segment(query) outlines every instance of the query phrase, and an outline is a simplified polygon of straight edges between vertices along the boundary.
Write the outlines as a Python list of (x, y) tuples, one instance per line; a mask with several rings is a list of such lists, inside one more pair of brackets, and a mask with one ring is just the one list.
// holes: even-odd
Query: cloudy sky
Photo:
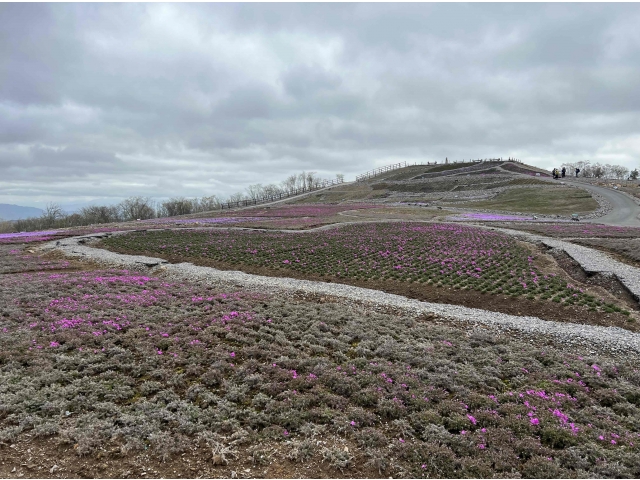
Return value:
[(585, 159), (640, 167), (640, 4), (6, 4), (0, 5), (0, 202), (42, 207), (47, 200), (66, 204), (114, 202), (131, 195), (170, 196), (228, 195), (254, 183), (278, 182), (294, 171), (312, 170), (327, 178), (343, 172), (348, 180), (373, 167), (397, 162), (515, 156), (540, 167), (553, 167), (565, 161)]

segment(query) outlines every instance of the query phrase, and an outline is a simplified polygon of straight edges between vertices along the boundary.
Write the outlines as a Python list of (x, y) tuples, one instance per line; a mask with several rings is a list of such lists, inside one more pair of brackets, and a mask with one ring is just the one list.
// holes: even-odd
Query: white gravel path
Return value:
[(354, 302), (367, 304), (375, 308), (396, 308), (413, 314), (434, 313), (450, 321), (482, 324), (499, 330), (514, 331), (531, 335), (541, 335), (551, 337), (563, 343), (588, 347), (597, 347), (618, 354), (629, 353), (640, 354), (640, 335), (617, 327), (606, 327), (547, 321), (534, 317), (523, 317), (454, 305), (439, 304), (415, 300), (375, 290), (340, 284), (254, 275), (236, 271), (224, 271), (209, 267), (200, 267), (189, 263), (171, 264), (160, 258), (119, 254), (87, 245), (93, 240), (107, 236), (114, 233), (100, 233), (50, 242), (41, 248), (45, 250), (58, 250), (69, 256), (80, 257), (106, 266), (131, 269), (143, 267), (150, 267), (153, 273), (162, 273), (178, 280), (228, 286), (264, 292), (289, 294), (297, 292), (338, 297)]

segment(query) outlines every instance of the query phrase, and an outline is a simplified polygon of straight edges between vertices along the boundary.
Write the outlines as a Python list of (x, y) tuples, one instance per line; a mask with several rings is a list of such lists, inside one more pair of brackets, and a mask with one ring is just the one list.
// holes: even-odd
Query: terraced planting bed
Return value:
[(159, 257), (177, 263), (184, 261), (231, 270), (239, 269), (251, 273), (338, 282), (373, 288), (424, 300), (452, 303), (515, 314), (528, 314), (554, 320), (621, 326), (635, 331), (638, 327), (634, 317), (613, 298), (600, 290), (591, 290), (565, 276), (561, 270), (552, 268), (548, 259), (537, 259), (538, 253), (506, 235), (469, 226), (449, 224), (395, 223), (349, 225), (310, 233), (293, 233), (237, 230), (185, 231), (147, 231), (104, 239), (103, 246), (113, 251)]
[(486, 209), (528, 213), (567, 215), (575, 213), (586, 213), (594, 211), (598, 208), (598, 204), (588, 192), (578, 188), (560, 187), (555, 189), (543, 188), (524, 188), (511, 189), (499, 194), (492, 199), (460, 203), (455, 206), (467, 207), (477, 209)]
[[(276, 297), (234, 289), (198, 285), (136, 271), (90, 269), (85, 271), (0, 274), (0, 476), (209, 477), (225, 476), (304, 477), (632, 477), (640, 477), (640, 375), (636, 358), (611, 356), (551, 343), (542, 337), (521, 338), (471, 326), (451, 326), (432, 316), (417, 317), (394, 311), (380, 312), (326, 298)], [(441, 251), (450, 252), (439, 268), (484, 273), (508, 254), (507, 269), (532, 266), (516, 245), (497, 235), (481, 235), (456, 226), (456, 230), (434, 230), (457, 236), (471, 260), (462, 265), (448, 236), (432, 237)], [(372, 258), (379, 264), (414, 265), (411, 236), (425, 231), (404, 230), (383, 251), (377, 246)], [(28, 259), (22, 251), (10, 255), (14, 273), (46, 259)], [(374, 245), (364, 242), (364, 250), (344, 247), (340, 265)], [(299, 244), (287, 252), (289, 261), (305, 256)], [(230, 250), (238, 248), (238, 240), (217, 244)], [(556, 282), (536, 274), (542, 287)], [(312, 249), (326, 247), (319, 237)], [(278, 248), (271, 252), (280, 260)]]
[(621, 261), (635, 267), (640, 267), (640, 227), (620, 227), (605, 225), (581, 223), (557, 224), (515, 224), (501, 223), (501, 227), (525, 231), (530, 233), (539, 234), (551, 237), (568, 239), (573, 243), (600, 250), (609, 254)]

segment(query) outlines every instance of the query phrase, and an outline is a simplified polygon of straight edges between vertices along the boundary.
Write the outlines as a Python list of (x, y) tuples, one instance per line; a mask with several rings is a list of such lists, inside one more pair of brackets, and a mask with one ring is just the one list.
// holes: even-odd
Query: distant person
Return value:
[(577, 178), (580, 171), (579, 167), (578, 169), (577, 167), (575, 173), (575, 174)]
[(565, 178), (566, 170), (566, 169), (564, 166), (561, 171), (562, 175), (562, 178)]

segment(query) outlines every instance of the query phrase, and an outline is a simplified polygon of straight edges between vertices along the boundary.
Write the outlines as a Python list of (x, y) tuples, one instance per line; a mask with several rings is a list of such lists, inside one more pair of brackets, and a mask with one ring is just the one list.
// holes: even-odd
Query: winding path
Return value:
[(604, 197), (612, 206), (612, 210), (607, 214), (601, 217), (582, 220), (586, 222), (599, 223), (615, 226), (635, 226), (640, 227), (640, 205), (630, 197), (623, 193), (612, 189), (593, 185), (577, 181), (570, 181), (565, 180), (565, 183), (596, 193)]
[[(424, 313), (434, 313), (450, 321), (468, 324), (480, 324), (499, 330), (513, 331), (535, 336), (544, 335), (562, 343), (585, 347), (598, 347), (619, 354), (627, 353), (640, 354), (640, 335), (617, 327), (606, 327), (549, 321), (529, 316), (517, 316), (474, 308), (420, 301), (375, 290), (347, 285), (279, 277), (270, 277), (198, 266), (189, 263), (171, 264), (164, 259), (121, 254), (89, 246), (87, 242), (115, 234), (123, 234), (128, 232), (109, 232), (69, 238), (48, 243), (39, 248), (46, 250), (58, 250), (67, 255), (81, 258), (110, 266), (133, 268), (147, 267), (158, 273), (162, 272), (177, 279), (219, 285), (230, 285), (251, 290), (290, 293), (319, 294), (342, 298), (350, 302), (365, 304), (374, 309), (391, 307), (417, 315)], [(581, 251), (588, 253), (590, 249), (581, 246)], [(562, 241), (553, 247), (564, 247)]]

